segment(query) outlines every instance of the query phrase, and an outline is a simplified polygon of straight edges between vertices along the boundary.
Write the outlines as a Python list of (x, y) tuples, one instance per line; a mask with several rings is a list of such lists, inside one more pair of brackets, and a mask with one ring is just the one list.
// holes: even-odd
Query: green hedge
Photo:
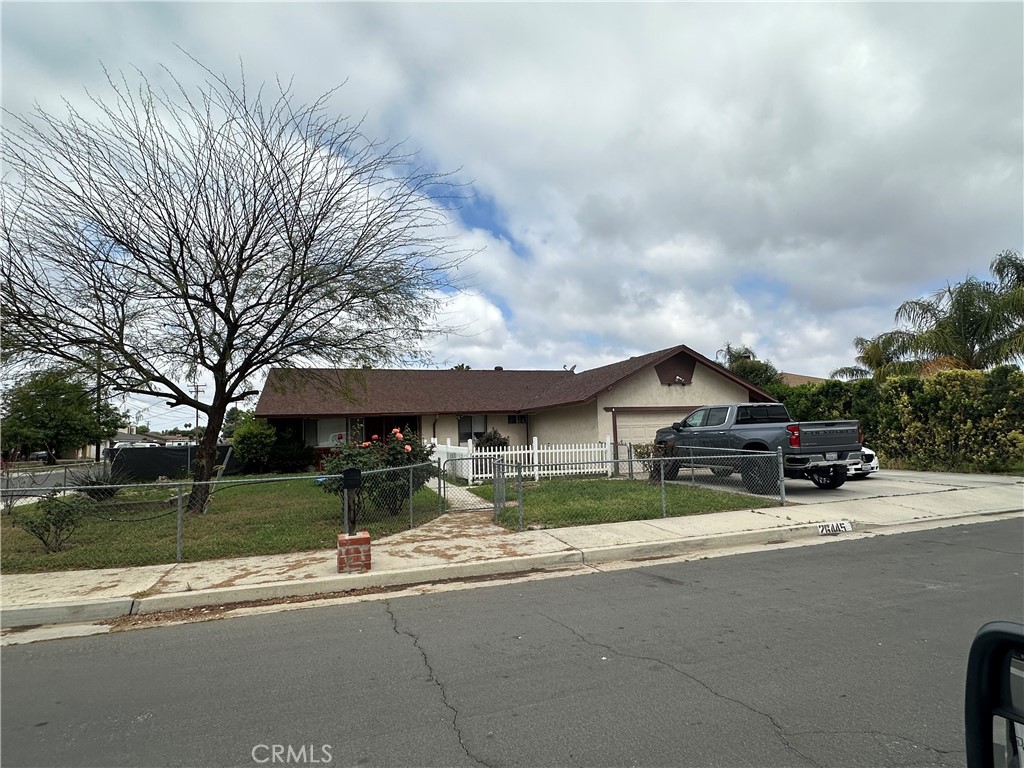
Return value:
[(799, 420), (857, 419), (862, 423), (865, 443), (877, 451), (888, 465), (917, 469), (987, 472), (1024, 472), (1024, 373), (1014, 366), (1002, 366), (989, 371), (943, 371), (927, 378), (893, 377), (880, 384), (872, 380), (846, 382), (834, 380), (795, 387), (773, 386), (769, 391), (786, 405), (792, 416)]

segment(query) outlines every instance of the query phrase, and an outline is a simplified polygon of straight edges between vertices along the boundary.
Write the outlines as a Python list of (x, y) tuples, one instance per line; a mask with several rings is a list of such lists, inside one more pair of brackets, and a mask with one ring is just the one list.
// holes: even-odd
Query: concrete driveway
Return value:
[(785, 484), (787, 504), (816, 504), (859, 499), (867, 499), (937, 493), (960, 489), (1018, 485), (1020, 489), (1021, 504), (1024, 509), (1024, 477), (1014, 476), (889, 470), (884, 469), (863, 479), (850, 479), (837, 490), (820, 490), (809, 480), (786, 479)]

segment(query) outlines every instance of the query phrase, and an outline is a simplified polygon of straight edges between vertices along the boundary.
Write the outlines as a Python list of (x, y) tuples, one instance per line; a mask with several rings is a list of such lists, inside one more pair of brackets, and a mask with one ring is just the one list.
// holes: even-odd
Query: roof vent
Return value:
[(504, 370), (502, 366), (495, 366), (494, 369), (496, 371), (502, 371)]

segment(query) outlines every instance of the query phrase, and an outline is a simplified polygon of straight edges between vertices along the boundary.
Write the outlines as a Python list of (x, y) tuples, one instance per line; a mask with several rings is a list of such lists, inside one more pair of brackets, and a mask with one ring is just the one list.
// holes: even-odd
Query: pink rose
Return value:
[(412, 450), (412, 449), (411, 445), (405, 445), (405, 451), (406, 453), (410, 453)]
[(375, 441), (379, 439), (378, 435), (373, 435), (371, 439)]
[(399, 440), (403, 440), (404, 439), (403, 435), (399, 432), (395, 434), (395, 438)]
[(398, 434), (400, 431), (400, 429), (398, 428), (393, 428), (392, 430), (392, 434)]
[(369, 442), (364, 442), (363, 444), (362, 442), (362, 447), (364, 447), (365, 448), (370, 446), (372, 444)]

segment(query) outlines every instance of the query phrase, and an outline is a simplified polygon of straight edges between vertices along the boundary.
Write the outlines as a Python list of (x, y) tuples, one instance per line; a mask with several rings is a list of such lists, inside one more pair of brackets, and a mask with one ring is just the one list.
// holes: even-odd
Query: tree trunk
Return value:
[(209, 499), (211, 489), (209, 482), (212, 477), (216, 465), (219, 437), (225, 413), (225, 408), (221, 407), (212, 409), (208, 414), (208, 420), (205, 433), (197, 448), (197, 452), (194, 470), (193, 482), (187, 508), (188, 512), (196, 514), (204, 513)]

